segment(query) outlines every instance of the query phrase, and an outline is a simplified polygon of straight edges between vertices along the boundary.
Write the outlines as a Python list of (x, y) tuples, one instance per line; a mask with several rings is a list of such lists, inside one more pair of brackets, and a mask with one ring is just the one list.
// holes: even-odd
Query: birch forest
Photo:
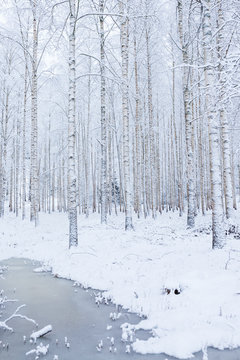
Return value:
[(99, 213), (99, 222), (106, 225), (111, 215), (125, 214), (125, 231), (134, 231), (134, 218), (161, 218), (163, 212), (177, 212), (180, 217), (187, 213), (186, 228), (194, 228), (196, 218), (211, 212), (212, 249), (222, 249), (226, 242), (225, 222), (230, 224), (239, 204), (240, 186), (240, 124), (240, 2), (235, 0), (0, 0), (0, 217), (6, 217), (10, 211), (25, 222), (32, 221), (38, 227), (41, 222), (41, 213), (65, 212), (69, 220), (69, 248), (81, 242), (79, 216), (91, 217), (92, 213)]

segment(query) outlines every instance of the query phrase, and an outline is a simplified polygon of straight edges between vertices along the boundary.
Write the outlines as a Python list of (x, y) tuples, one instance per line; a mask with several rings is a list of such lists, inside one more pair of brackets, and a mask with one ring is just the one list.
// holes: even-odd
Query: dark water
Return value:
[[(49, 324), (53, 325), (53, 331), (37, 341), (37, 346), (41, 341), (45, 345), (49, 344), (49, 351), (47, 355), (39, 357), (40, 359), (51, 360), (57, 355), (59, 360), (122, 360), (130, 358), (134, 360), (172, 360), (173, 358), (166, 355), (141, 355), (134, 353), (126, 354), (126, 344), (121, 342), (121, 332), (120, 325), (125, 322), (136, 323), (140, 321), (139, 317), (121, 310), (122, 315), (119, 320), (113, 321), (109, 318), (109, 313), (117, 311), (115, 306), (102, 304), (98, 307), (95, 303), (94, 290), (85, 290), (79, 287), (73, 287), (73, 282), (68, 280), (54, 278), (50, 273), (36, 273), (32, 270), (40, 265), (29, 260), (17, 259), (11, 259), (0, 263), (0, 265), (8, 265), (8, 271), (4, 274), (5, 280), (0, 279), (0, 291), (3, 287), (8, 298), (17, 298), (20, 302), (12, 304), (7, 304), (0, 321), (8, 316), (18, 306), (22, 304), (28, 305), (20, 312), (35, 320), (39, 325), (39, 329)], [(24, 344), (23, 339), (24, 334), (28, 339), (31, 333), (36, 330), (35, 325), (19, 318), (10, 321), (8, 325), (14, 328), (13, 334), (0, 329), (0, 342), (9, 344), (8, 351), (0, 346), (0, 360), (16, 360), (35, 359), (36, 355), (24, 355), (30, 350), (37, 347), (28, 341)], [(208, 349), (209, 360), (240, 360), (240, 351), (219, 351), (212, 349)], [(115, 341), (116, 353), (109, 353), (110, 341), (111, 336)], [(141, 331), (136, 334), (137, 338), (144, 339), (149, 338), (149, 333)], [(97, 351), (96, 347), (102, 339), (103, 347), (102, 352)], [(71, 347), (66, 349), (64, 338), (67, 337)], [(202, 360), (202, 353), (197, 353), (195, 359)], [(107, 330), (107, 325), (111, 325), (113, 329)], [(58, 344), (55, 343), (58, 338)]]

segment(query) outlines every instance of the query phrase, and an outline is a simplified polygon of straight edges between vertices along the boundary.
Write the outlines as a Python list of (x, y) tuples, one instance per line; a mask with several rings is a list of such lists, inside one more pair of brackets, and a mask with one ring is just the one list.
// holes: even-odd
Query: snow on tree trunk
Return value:
[(69, 98), (68, 121), (68, 205), (69, 227), (69, 248), (72, 246), (77, 246), (78, 242), (77, 215), (76, 190), (76, 183), (75, 160), (75, 156), (76, 126), (75, 122), (76, 82), (75, 57), (75, 33), (76, 29), (75, 6), (76, 8), (75, 0), (69, 0), (70, 12), (70, 18), (69, 41)]
[[(20, 122), (19, 115), (17, 115), (17, 119), (16, 136), (16, 162), (15, 171), (16, 171), (15, 178), (15, 208), (16, 216), (18, 216), (19, 210), (19, 175), (20, 157)], [(18, 107), (18, 113), (19, 111), (20, 101)], [(19, 93), (19, 97), (20, 99), (20, 95)]]
[(52, 212), (56, 211), (55, 210), (55, 162), (53, 162), (52, 175)]
[(24, 221), (26, 214), (25, 204), (26, 200), (26, 124), (27, 104), (27, 78), (28, 74), (27, 59), (25, 55), (25, 62), (24, 83), (24, 91), (23, 110), (23, 114), (22, 135), (22, 218)]
[[(101, 78), (101, 223), (107, 223), (107, 140), (106, 119), (106, 90), (105, 67), (105, 53), (104, 44), (105, 40), (104, 27), (104, 18), (101, 14), (100, 18), (100, 56), (101, 60), (100, 64)], [(99, 0), (99, 8), (101, 13), (105, 12), (104, 11), (104, 0)]]
[(149, 36), (150, 38), (150, 33), (149, 26), (147, 22), (145, 22), (145, 32), (146, 44), (147, 62), (147, 66), (148, 100), (148, 104), (149, 138), (149, 161), (150, 187), (149, 191), (150, 195), (150, 207), (152, 211), (152, 217), (155, 218), (155, 201), (154, 194), (155, 174), (154, 159), (155, 155), (154, 142), (153, 116), (152, 90), (152, 81), (151, 58), (149, 42), (150, 42)]
[[(90, 165), (89, 154), (90, 150), (89, 145), (89, 132), (91, 116), (91, 76), (89, 75), (88, 80), (88, 108), (87, 127), (85, 145), (85, 186), (86, 192), (85, 209), (86, 217), (90, 216), (89, 215), (89, 171)], [(91, 65), (91, 59), (89, 56), (89, 73), (90, 75), (92, 66)]]
[(222, 189), (220, 150), (219, 118), (216, 111), (216, 100), (214, 84), (215, 80), (212, 51), (211, 47), (212, 43), (211, 15), (210, 12), (210, 0), (204, 0), (203, 5), (204, 5), (203, 26), (203, 39), (204, 59), (205, 65), (204, 69), (206, 92), (206, 107), (208, 120), (209, 134), (210, 164), (211, 186), (212, 214), (212, 248), (222, 248), (225, 243), (225, 233), (223, 225)]
[(190, 100), (190, 95), (189, 84), (190, 70), (188, 66), (189, 62), (188, 51), (188, 46), (184, 38), (183, 27), (183, 11), (182, 0), (178, 0), (178, 11), (179, 19), (178, 28), (180, 41), (182, 49), (182, 53), (184, 66), (183, 83), (184, 91), (183, 89), (184, 104), (185, 126), (186, 145), (187, 155), (187, 180), (188, 202), (188, 208), (187, 223), (188, 227), (193, 228), (195, 225), (194, 213), (195, 211), (195, 202), (194, 179), (194, 160), (192, 144), (192, 122)]
[[(5, 199), (7, 191), (7, 145), (8, 139), (9, 107), (9, 91), (8, 86), (7, 84), (5, 88), (5, 84), (4, 82), (3, 92), (4, 102), (3, 106), (2, 119), (2, 127), (3, 147), (3, 151), (2, 172), (2, 201), (1, 214), (3, 217), (4, 213)], [(8, 74), (9, 76), (11, 71), (9, 65), (8, 63), (8, 65)]]
[[(136, 167), (135, 186), (136, 190), (135, 192), (136, 196), (135, 197), (136, 207), (135, 211), (137, 212), (138, 216), (139, 217), (140, 217), (141, 209), (141, 189), (140, 185), (141, 181), (141, 165), (140, 144), (140, 113), (139, 108), (140, 96), (139, 92), (138, 73), (138, 69), (137, 48), (137, 43), (136, 34), (134, 37), (134, 64), (135, 86), (135, 137)], [(135, 33), (136, 31), (136, 23), (135, 25)]]
[(218, 29), (217, 46), (219, 65), (218, 67), (219, 71), (219, 107), (221, 130), (221, 134), (223, 159), (223, 170), (224, 190), (226, 217), (229, 218), (231, 217), (233, 210), (233, 193), (231, 173), (231, 154), (229, 136), (229, 129), (228, 118), (226, 113), (224, 101), (225, 87), (225, 81), (226, 83), (225, 74), (225, 61), (223, 51), (223, 44), (224, 38), (223, 34), (224, 24), (224, 20), (222, 6), (222, 0), (218, 0)]
[(48, 202), (47, 206), (49, 215), (51, 212), (51, 134), (50, 136), (51, 128), (51, 117), (49, 113), (48, 133)]
[(37, 113), (38, 109), (37, 98), (37, 65), (38, 67), (37, 60), (38, 39), (37, 20), (37, 0), (32, 2), (33, 28), (33, 43), (32, 66), (32, 75), (31, 98), (31, 152), (31, 210), (30, 217), (31, 221), (34, 221), (36, 226), (38, 223), (38, 212), (39, 208), (38, 189), (38, 124)]
[(26, 128), (27, 106), (28, 83), (28, 60), (29, 46), (28, 41), (29, 23), (29, 19), (28, 21), (26, 31), (26, 35), (24, 38), (24, 31), (22, 22), (20, 14), (17, 3), (17, 0), (14, 1), (16, 8), (19, 26), (23, 48), (24, 59), (25, 63), (24, 70), (24, 81), (23, 104), (23, 109), (22, 132), (22, 147), (21, 151), (22, 151), (21, 157), (22, 161), (22, 191), (21, 198), (22, 216), (22, 220), (24, 220), (26, 216), (26, 209), (25, 205), (26, 201)]
[(126, 13), (126, 9), (127, 1), (121, 1), (119, 4), (121, 19), (120, 33), (121, 41), (122, 72), (122, 109), (123, 131), (123, 163), (124, 181), (125, 203), (125, 230), (129, 230), (133, 229), (132, 220), (132, 207), (131, 202), (130, 179), (130, 171), (129, 148), (130, 144), (129, 137), (129, 96), (128, 73), (128, 47), (129, 43), (128, 24), (128, 18)]
[(2, 135), (1, 133), (0, 142), (0, 217), (2, 216), (3, 212), (4, 203), (3, 200), (3, 152), (2, 139)]
[(176, 115), (175, 94), (175, 62), (174, 57), (173, 55), (172, 65), (173, 63), (172, 78), (172, 116), (173, 128), (174, 142), (175, 158), (173, 155), (173, 160), (175, 161), (176, 173), (176, 179), (174, 183), (174, 187), (176, 188), (176, 195), (175, 193), (176, 199), (176, 208), (179, 209), (180, 216), (181, 216), (182, 208), (181, 210), (180, 191), (181, 190), (180, 175), (179, 157), (178, 148), (178, 137), (176, 123)]

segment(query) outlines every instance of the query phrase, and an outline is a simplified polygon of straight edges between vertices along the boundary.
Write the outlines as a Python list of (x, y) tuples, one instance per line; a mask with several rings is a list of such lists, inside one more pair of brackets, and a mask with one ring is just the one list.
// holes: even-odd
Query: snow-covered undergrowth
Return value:
[(207, 347), (212, 346), (220, 349), (240, 347), (240, 241), (229, 234), (225, 250), (211, 250), (211, 235), (208, 230), (211, 215), (196, 218), (196, 230), (186, 230), (186, 217), (179, 218), (178, 213), (166, 213), (156, 219), (134, 219), (135, 231), (125, 232), (123, 215), (109, 217), (108, 225), (99, 225), (99, 215), (93, 214), (87, 220), (83, 215), (79, 219), (79, 246), (68, 251), (68, 222), (66, 214), (40, 214), (40, 224), (37, 229), (28, 220), (22, 221), (11, 214), (5, 216), (1, 221), (0, 244), (0, 260), (12, 257), (22, 257), (44, 261), (45, 267), (51, 267), (53, 274), (78, 281), (84, 286), (104, 290), (106, 297), (132, 311), (145, 316), (135, 328), (150, 329), (153, 335), (146, 341), (137, 341), (132, 345), (135, 351), (143, 353), (164, 353), (181, 358), (189, 358), (193, 353), (201, 350), (205, 352)]

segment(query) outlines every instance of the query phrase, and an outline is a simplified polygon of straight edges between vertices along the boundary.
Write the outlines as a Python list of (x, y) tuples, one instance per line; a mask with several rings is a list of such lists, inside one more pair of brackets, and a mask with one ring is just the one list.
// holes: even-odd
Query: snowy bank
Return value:
[(0, 247), (0, 260), (12, 257), (22, 257), (43, 261), (45, 269), (51, 267), (54, 275), (78, 281), (84, 286), (103, 290), (105, 296), (111, 298), (114, 303), (122, 304), (125, 308), (144, 316), (138, 325), (127, 327), (137, 330), (141, 328), (151, 330), (152, 336), (146, 341), (137, 340), (133, 345), (134, 350), (141, 353), (164, 353), (180, 358), (189, 358), (196, 352), (211, 346), (221, 349), (227, 348), (231, 349), (240, 346), (240, 265), (240, 240), (234, 239), (233, 235), (228, 236), (228, 243), (224, 250), (211, 251), (211, 235), (207, 229), (210, 223), (210, 215), (197, 218), (196, 230), (186, 230), (186, 219), (179, 217), (177, 213), (166, 213), (154, 220), (150, 218), (146, 220), (134, 219), (135, 231), (124, 232), (124, 217), (120, 215), (110, 217), (108, 225), (100, 225), (99, 215), (93, 214), (87, 220), (83, 215), (79, 219), (79, 246), (68, 251), (68, 222), (66, 214), (40, 214), (40, 226), (36, 228), (27, 220), (16, 219), (13, 214), (8, 214), (1, 220)]

